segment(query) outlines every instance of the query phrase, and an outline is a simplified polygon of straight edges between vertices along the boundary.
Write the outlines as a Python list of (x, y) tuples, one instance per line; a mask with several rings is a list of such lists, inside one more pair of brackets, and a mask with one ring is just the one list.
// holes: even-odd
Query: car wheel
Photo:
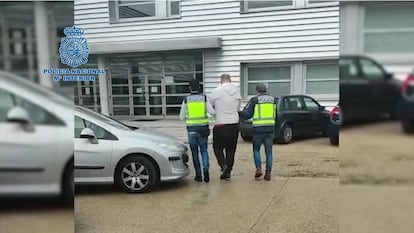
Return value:
[(403, 130), (406, 133), (414, 133), (414, 122), (413, 122), (406, 120), (402, 120), (401, 123)]
[(291, 124), (285, 124), (282, 128), (280, 132), (280, 134), (277, 138), (277, 142), (281, 144), (287, 144), (291, 142), (293, 138), (293, 134), (294, 134), (293, 128)]
[(74, 197), (74, 172), (73, 163), (69, 163), (66, 168), (64, 174), (62, 182), (63, 182), (62, 187), (63, 188), (62, 193), (64, 199), (66, 203), (71, 204), (73, 203)]
[(247, 136), (242, 133), (241, 132), (241, 136), (244, 141), (252, 141), (252, 137), (251, 136)]
[(330, 136), (329, 138), (331, 145), (339, 145), (339, 136)]
[(120, 163), (116, 172), (116, 182), (121, 189), (127, 192), (134, 193), (144, 193), (150, 191), (157, 182), (158, 176), (155, 166), (150, 160), (144, 157), (135, 157), (130, 157), (124, 160)]

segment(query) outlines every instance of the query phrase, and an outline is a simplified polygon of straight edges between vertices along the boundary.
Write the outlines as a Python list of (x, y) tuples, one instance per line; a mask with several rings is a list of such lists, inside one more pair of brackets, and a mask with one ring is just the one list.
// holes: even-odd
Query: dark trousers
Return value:
[(213, 147), (218, 163), (222, 170), (227, 168), (230, 172), (232, 170), (234, 162), (234, 158), (236, 150), (239, 130), (239, 124), (226, 124), (228, 125), (215, 126), (213, 130)]

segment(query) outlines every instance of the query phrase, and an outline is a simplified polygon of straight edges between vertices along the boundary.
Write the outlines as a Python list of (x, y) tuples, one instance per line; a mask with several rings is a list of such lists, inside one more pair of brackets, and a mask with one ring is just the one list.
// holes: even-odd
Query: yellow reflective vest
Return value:
[(269, 95), (261, 95), (257, 97), (258, 101), (254, 107), (254, 111), (252, 123), (254, 127), (257, 126), (274, 126), (276, 123), (275, 119), (276, 109), (277, 107), (275, 103), (275, 98)]
[(190, 95), (185, 98), (186, 110), (186, 122), (187, 126), (199, 126), (208, 125), (209, 123), (208, 117), (207, 114), (207, 106), (206, 104), (207, 98), (205, 95), (199, 94), (194, 94)]

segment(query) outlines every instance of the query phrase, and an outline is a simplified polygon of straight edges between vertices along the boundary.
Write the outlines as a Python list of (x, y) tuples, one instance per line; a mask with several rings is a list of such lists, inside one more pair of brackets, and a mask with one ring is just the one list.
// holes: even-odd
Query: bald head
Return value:
[(229, 74), (222, 74), (221, 77), (221, 81), (222, 85), (224, 83), (231, 83), (231, 78)]

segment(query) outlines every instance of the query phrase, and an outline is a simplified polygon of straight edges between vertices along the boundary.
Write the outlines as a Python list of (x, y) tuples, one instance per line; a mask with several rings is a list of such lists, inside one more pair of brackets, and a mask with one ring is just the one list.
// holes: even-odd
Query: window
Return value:
[(277, 96), (293, 94), (306, 94), (317, 99), (323, 98), (325, 100), (336, 100), (339, 93), (339, 75), (338, 60), (321, 60), (319, 61), (297, 61), (278, 63), (258, 63), (242, 64), (243, 68), (242, 77), (243, 75), (241, 86), (242, 93), (245, 98), (256, 94), (255, 88), (258, 83), (266, 84), (268, 93)]
[(312, 99), (307, 97), (303, 97), (304, 103), (307, 110), (313, 112), (318, 112), (319, 110), (319, 106), (320, 108), (319, 104), (318, 104)]
[(304, 109), (301, 101), (299, 97), (286, 97), (284, 101), (284, 105), (287, 110), (292, 111), (296, 111)]
[(385, 78), (384, 72), (381, 67), (372, 61), (367, 59), (360, 59), (360, 64), (362, 72), (363, 73), (365, 78), (367, 79), (374, 80), (381, 80)]
[(407, 53), (414, 53), (414, 45), (413, 41), (414, 35), (414, 2), (400, 2), (396, 3), (367, 4), (365, 8), (364, 27), (364, 37), (363, 41), (364, 51), (368, 53), (394, 53), (398, 54)]
[(7, 115), (10, 109), (16, 106), (19, 106), (26, 110), (29, 116), (32, 123), (36, 125), (63, 125), (64, 123), (56, 117), (44, 109), (37, 105), (27, 100), (0, 89), (0, 122), (6, 122)]
[(0, 89), (0, 122), (5, 122), (7, 117), (7, 115), (10, 109), (15, 106), (13, 98), (11, 94), (7, 92)]
[(339, 93), (339, 79), (338, 64), (306, 64), (306, 73), (305, 77), (306, 81), (306, 94), (335, 94)]
[(180, 17), (180, 0), (133, 0), (135, 1), (128, 0), (124, 1), (120, 0), (118, 1), (109, 1), (110, 15), (111, 21), (123, 20), (128, 19), (133, 19), (135, 20), (141, 18), (141, 19), (152, 18), (161, 18)]
[(355, 59), (341, 58), (340, 61), (340, 78), (341, 80), (348, 79), (357, 78), (358, 74), (357, 66), (356, 63)]
[(97, 139), (108, 140), (116, 140), (116, 138), (114, 135), (110, 133), (106, 130), (99, 126), (93, 123), (83, 119), (77, 116), (75, 116), (75, 138), (80, 138), (80, 135), (82, 131), (84, 128), (88, 128), (92, 130), (94, 133)]
[(294, 9), (298, 9), (306, 7), (334, 6), (339, 6), (339, 0), (267, 0), (269, 1), (263, 0), (241, 0), (241, 12), (251, 12), (270, 11), (275, 10)]
[(74, 121), (75, 125), (75, 138), (80, 138), (81, 131), (85, 128), (84, 123), (82, 119), (76, 116), (75, 117), (75, 123)]
[(247, 67), (247, 95), (256, 95), (256, 84), (263, 83), (267, 86), (268, 92), (274, 95), (283, 95), (290, 94), (291, 76), (291, 66), (286, 64), (285, 66), (281, 66)]
[(268, 10), (285, 8), (294, 7), (294, 1), (292, 0), (269, 1), (259, 0), (261, 1), (253, 0), (246, 0), (242, 1), (242, 12), (259, 11)]
[(310, 5), (320, 5), (322, 4), (327, 5), (325, 4), (339, 3), (339, 0), (307, 0), (307, 4)]

